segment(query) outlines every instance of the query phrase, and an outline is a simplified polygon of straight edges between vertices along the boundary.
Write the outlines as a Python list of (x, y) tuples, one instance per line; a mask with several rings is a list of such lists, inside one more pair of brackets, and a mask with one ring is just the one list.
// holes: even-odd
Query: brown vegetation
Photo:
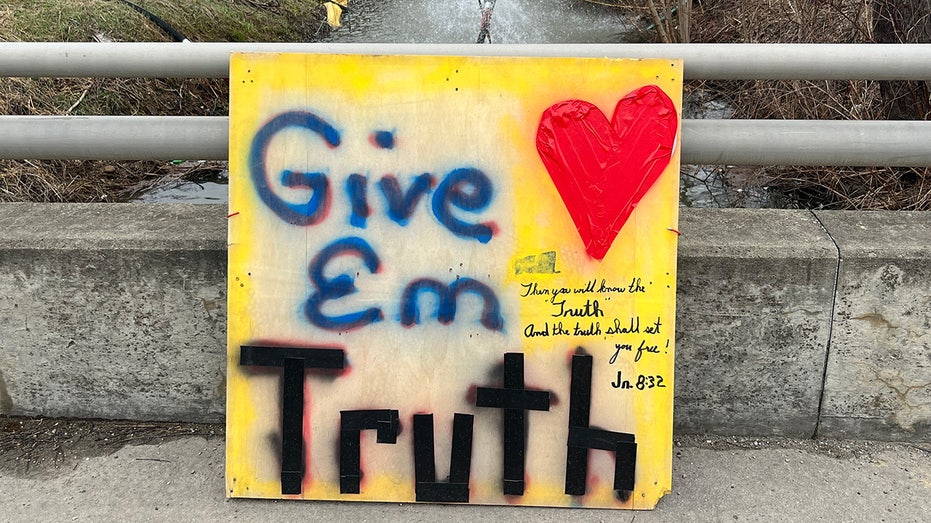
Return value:
[[(198, 115), (220, 116), (228, 114), (228, 85), (225, 79), (0, 78), (0, 115)], [(217, 164), (200, 164), (194, 167), (161, 162), (129, 162), (0, 160), (0, 201), (81, 202), (101, 202), (126, 201), (152, 185), (175, 179), (197, 179), (202, 172), (216, 173)], [(323, 23), (324, 11), (317, 0), (204, 0), (179, 2), (174, 0), (132, 0), (137, 4), (162, 18), (193, 41), (291, 41), (312, 40)], [(170, 41), (169, 37), (150, 21), (119, 0), (19, 0), (0, 5), (0, 41)]]
[[(928, 0), (704, 0), (693, 7), (691, 33), (693, 42), (780, 42), (817, 43), (929, 42), (928, 6), (922, 11), (917, 4), (929, 4)], [(847, 120), (928, 119), (928, 98), (927, 82), (827, 81), (745, 81), (692, 83), (687, 88), (708, 90), (711, 96), (727, 101), (735, 112), (732, 118), (769, 119), (842, 119)], [(800, 207), (841, 209), (931, 210), (931, 170), (924, 168), (892, 168), (877, 166), (858, 168), (777, 166), (760, 169), (754, 173), (754, 183), (791, 197)]]

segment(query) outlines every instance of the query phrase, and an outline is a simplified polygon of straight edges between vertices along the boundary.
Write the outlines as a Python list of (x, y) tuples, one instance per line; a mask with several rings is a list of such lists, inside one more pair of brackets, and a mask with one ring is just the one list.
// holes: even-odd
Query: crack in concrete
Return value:
[(822, 372), (821, 387), (819, 398), (814, 431), (812, 437), (817, 437), (820, 429), (825, 396), (827, 374), (833, 336), (833, 330), (835, 313), (837, 304), (841, 258), (841, 249), (831, 233), (813, 210), (809, 210), (812, 216), (834, 245), (836, 252), (836, 263), (832, 294), (831, 307), (828, 325), (828, 334), (827, 338), (824, 362)]

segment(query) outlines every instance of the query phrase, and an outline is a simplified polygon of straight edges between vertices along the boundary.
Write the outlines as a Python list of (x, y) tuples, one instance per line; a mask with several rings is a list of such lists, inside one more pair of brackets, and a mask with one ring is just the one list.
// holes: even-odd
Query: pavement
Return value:
[(696, 436), (676, 437), (673, 492), (661, 500), (655, 511), (639, 512), (582, 509), (473, 506), (225, 499), (224, 494), (224, 442), (222, 434), (162, 437), (152, 444), (50, 449), (45, 458), (22, 464), (22, 455), (0, 462), (0, 521), (267, 521), (354, 521), (455, 522), (501, 520), (538, 523), (557, 522), (798, 521), (931, 522), (931, 445), (832, 440), (805, 440)]

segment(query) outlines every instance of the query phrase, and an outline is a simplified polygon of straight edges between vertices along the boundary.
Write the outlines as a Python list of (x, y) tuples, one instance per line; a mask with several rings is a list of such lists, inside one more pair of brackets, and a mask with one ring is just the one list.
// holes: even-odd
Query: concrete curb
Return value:
[[(931, 442), (931, 267), (925, 262), (930, 256), (931, 215), (924, 213), (863, 213), (772, 210), (682, 210), (678, 284), (676, 426), (677, 432), (810, 437), (814, 435)], [(0, 414), (209, 422), (222, 421), (225, 400), (226, 244), (225, 205), (162, 205), (2, 204), (0, 208), (0, 345)]]

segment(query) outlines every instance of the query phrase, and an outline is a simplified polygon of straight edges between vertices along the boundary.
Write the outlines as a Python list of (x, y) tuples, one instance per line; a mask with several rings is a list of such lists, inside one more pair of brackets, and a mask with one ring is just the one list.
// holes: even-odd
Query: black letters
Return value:
[(612, 451), (616, 457), (614, 481), (613, 486), (616, 491), (632, 491), (634, 487), (634, 478), (636, 459), (636, 445), (634, 435), (625, 433), (589, 428), (591, 389), (591, 381), (593, 358), (589, 355), (575, 354), (572, 360), (572, 373), (570, 391), (569, 428), (566, 473), (565, 493), (571, 495), (584, 495), (586, 491), (586, 480), (588, 469), (588, 449), (598, 449)]
[[(240, 365), (282, 367), (282, 404), (281, 494), (301, 494), (305, 469), (303, 426), (305, 369), (344, 369), (346, 362), (344, 349), (252, 346), (243, 345), (240, 354)], [(637, 446), (634, 435), (589, 427), (593, 357), (577, 353), (572, 359), (568, 425), (565, 494), (580, 496), (585, 494), (588, 469), (588, 453), (590, 449), (607, 450), (615, 455), (614, 490), (621, 492), (634, 491)], [(475, 406), (503, 409), (503, 494), (523, 496), (526, 452), (526, 410), (548, 411), (550, 407), (550, 392), (524, 389), (523, 353), (505, 353), (503, 388), (479, 387), (476, 391)], [(413, 419), (414, 463), (417, 501), (468, 503), (473, 433), (473, 415), (455, 413), (454, 420), (449, 481), (445, 483), (436, 480), (433, 414), (414, 414)], [(340, 493), (359, 494), (361, 485), (360, 434), (362, 430), (377, 430), (377, 443), (395, 444), (400, 430), (399, 411), (390, 409), (341, 411), (339, 442)]]
[(365, 430), (377, 430), (377, 443), (395, 444), (400, 428), (397, 410), (382, 409), (374, 410), (341, 411), (340, 442), (340, 493), (359, 494), (362, 476), (360, 450), (360, 431)]
[(281, 480), (282, 494), (301, 494), (304, 465), (303, 417), (305, 368), (328, 369), (344, 369), (346, 360), (343, 349), (282, 347), (242, 346), (240, 352), (240, 366), (268, 366), (283, 367), (282, 396), (282, 457)]
[(525, 486), (524, 481), (526, 443), (525, 435), (525, 410), (549, 411), (551, 393), (544, 391), (524, 390), (524, 369), (522, 353), (505, 353), (504, 358), (504, 388), (492, 388), (478, 387), (476, 397), (476, 406), (499, 408), (504, 409), (503, 437), (504, 471), (503, 478), (503, 491), (505, 495), (523, 495)]
[(448, 483), (440, 483), (436, 481), (433, 414), (414, 414), (413, 425), (416, 500), (420, 501), (468, 503), (469, 499), (469, 484), (471, 464), (473, 424), (473, 415), (455, 413), (450, 462), (450, 473)]

